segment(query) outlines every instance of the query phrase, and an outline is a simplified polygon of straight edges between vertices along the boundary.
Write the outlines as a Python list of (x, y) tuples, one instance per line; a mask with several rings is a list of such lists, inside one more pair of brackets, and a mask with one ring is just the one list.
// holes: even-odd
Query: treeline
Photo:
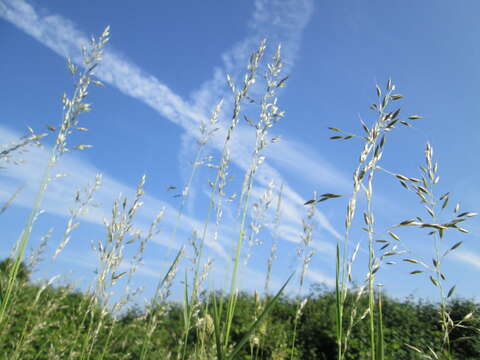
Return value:
[[(0, 331), (0, 349), (1, 359), (60, 359), (79, 358), (88, 331), (94, 330), (96, 340), (91, 349), (91, 359), (139, 359), (143, 350), (148, 346), (148, 359), (177, 359), (177, 355), (186, 348), (187, 354), (197, 348), (205, 349), (205, 358), (215, 358), (213, 325), (211, 316), (213, 296), (205, 297), (196, 310), (186, 340), (183, 306), (173, 302), (158, 304), (146, 310), (134, 306), (119, 316), (106, 315), (101, 317), (101, 308), (97, 307), (95, 311), (85, 311), (91, 300), (89, 296), (68, 287), (59, 287), (35, 285), (30, 282), (28, 270), (23, 265), (18, 276), (14, 303), (9, 314), (9, 320)], [(280, 298), (245, 346), (240, 359), (336, 359), (335, 324), (335, 293), (320, 287), (315, 287), (299, 312), (303, 299)], [(383, 322), (386, 359), (418, 359), (422, 358), (411, 347), (436, 349), (440, 347), (443, 335), (440, 323), (437, 304), (411, 299), (400, 301), (384, 295), (382, 301)], [(450, 335), (451, 349), (456, 359), (480, 359), (480, 323), (476, 320), (455, 329)], [(240, 340), (261, 311), (265, 298), (240, 292), (231, 332), (233, 342)], [(348, 359), (367, 359), (369, 351), (368, 324), (364, 319), (353, 326), (349, 342)], [(480, 305), (472, 301), (463, 299), (453, 299), (448, 306), (453, 321), (461, 320), (472, 311), (479, 313)], [(2, 296), (5, 288), (7, 261), (0, 262)], [(220, 304), (223, 298), (222, 294), (216, 294), (215, 301)], [(357, 311), (367, 308), (360, 302)]]

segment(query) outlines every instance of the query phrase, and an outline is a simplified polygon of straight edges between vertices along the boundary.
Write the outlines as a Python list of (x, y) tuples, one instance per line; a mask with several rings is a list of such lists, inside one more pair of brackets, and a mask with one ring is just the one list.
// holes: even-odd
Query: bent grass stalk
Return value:
[[(101, 35), (98, 40), (92, 39), (89, 49), (83, 48), (85, 69), (76, 84), (72, 99), (68, 99), (65, 94), (63, 98), (64, 110), (64, 114), (56, 140), (54, 147), (53, 147), (41, 180), (40, 185), (35, 197), (30, 214), (18, 240), (16, 246), (15, 260), (9, 274), (9, 279), (4, 295), (1, 300), (0, 313), (0, 326), (5, 320), (6, 314), (8, 310), (15, 281), (20, 265), (24, 258), (25, 250), (30, 237), (35, 219), (39, 211), (48, 185), (51, 179), (53, 169), (59, 158), (62, 155), (68, 150), (67, 146), (67, 136), (78, 126), (78, 117), (80, 113), (90, 111), (90, 105), (82, 102), (87, 95), (88, 86), (92, 82), (99, 84), (99, 82), (91, 79), (93, 71), (101, 59), (103, 49), (109, 39), (109, 27), (107, 27)], [(73, 75), (78, 70), (74, 65), (69, 62), (69, 68)], [(87, 147), (86, 145), (78, 145), (77, 148), (81, 150)]]
[(19, 162), (12, 159), (12, 155), (17, 152), (20, 152), (26, 149), (26, 147), (30, 145), (41, 146), (41, 139), (48, 135), (44, 133), (38, 135), (28, 126), (28, 130), (30, 134), (29, 136), (25, 136), (19, 139), (17, 142), (2, 146), (0, 147), (4, 148), (0, 151), (0, 160), (9, 163), (13, 162), (15, 164)]

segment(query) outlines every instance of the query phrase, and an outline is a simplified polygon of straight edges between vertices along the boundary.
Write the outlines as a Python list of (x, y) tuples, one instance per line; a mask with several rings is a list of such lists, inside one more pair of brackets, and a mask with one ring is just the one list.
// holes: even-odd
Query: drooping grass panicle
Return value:
[(41, 146), (42, 144), (40, 140), (49, 135), (45, 133), (37, 134), (35, 133), (32, 128), (28, 127), (29, 135), (24, 136), (19, 139), (16, 142), (0, 146), (0, 161), (8, 163), (16, 163), (23, 162), (20, 160), (15, 160), (12, 156), (17, 153), (22, 153), (27, 150), (27, 146)]
[(13, 194), (12, 194), (8, 200), (4, 202), (0, 209), (0, 215), (4, 213), (13, 203), (17, 197), (24, 188), (26, 186), (22, 185), (18, 187), (17, 188)]

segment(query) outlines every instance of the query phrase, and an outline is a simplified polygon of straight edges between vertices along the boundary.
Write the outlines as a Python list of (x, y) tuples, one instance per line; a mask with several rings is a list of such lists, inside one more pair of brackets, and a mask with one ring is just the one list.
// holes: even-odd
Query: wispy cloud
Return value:
[[(51, 182), (44, 201), (43, 207), (47, 212), (62, 217), (68, 216), (69, 210), (74, 204), (75, 191), (93, 183), (95, 176), (100, 171), (73, 154), (67, 154), (65, 158), (61, 159), (56, 168), (57, 173), (67, 174), (67, 176)], [(46, 146), (41, 148), (37, 147), (30, 148), (21, 158), (26, 161), (21, 166), (11, 165), (2, 175), (0, 195), (2, 199), (7, 199), (15, 190), (18, 185), (23, 183), (24, 187), (13, 204), (29, 208), (37, 190), (42, 173), (49, 156), (50, 148)], [(158, 199), (146, 193), (143, 198), (144, 204), (140, 209), (136, 221), (136, 226), (140, 229), (146, 230), (153, 219), (160, 210), (165, 209), (165, 213), (160, 225), (167, 230), (153, 241), (158, 244), (170, 248), (177, 249), (182, 245), (177, 241), (173, 241), (172, 231), (177, 225), (177, 210), (167, 202)], [(94, 196), (97, 206), (89, 209), (88, 213), (82, 216), (82, 220), (101, 225), (104, 218), (108, 219), (111, 215), (111, 207), (114, 201), (120, 194), (132, 200), (136, 190), (104, 174), (102, 178), (102, 185)], [(182, 215), (182, 228), (178, 229), (178, 238), (188, 238), (194, 228), (200, 230), (204, 222), (190, 216)], [(10, 143), (21, 137), (18, 133), (0, 126), (0, 144)], [(206, 244), (222, 258), (229, 259), (222, 245), (209, 240), (213, 235), (209, 232)], [(233, 231), (226, 226), (222, 226), (221, 231), (228, 235)]]
[(452, 257), (460, 262), (468, 264), (480, 270), (480, 254), (474, 253), (476, 252), (462, 250), (458, 250), (452, 254)]
[[(256, 0), (255, 10), (250, 21), (248, 36), (222, 55), (224, 66), (214, 70), (213, 78), (193, 93), (190, 101), (184, 99), (156, 78), (126, 59), (110, 47), (104, 54), (102, 65), (98, 67), (96, 74), (103, 81), (109, 83), (125, 94), (141, 101), (154, 109), (164, 117), (184, 129), (188, 135), (195, 138), (199, 136), (198, 126), (201, 120), (207, 118), (215, 102), (226, 94), (225, 73), (237, 74), (244, 68), (246, 60), (261, 38), (268, 37), (272, 43), (282, 42), (288, 72), (296, 59), (302, 33), (310, 18), (313, 8), (313, 0)], [(320, 186), (343, 188), (349, 183), (344, 176), (312, 150), (294, 141), (287, 139), (275, 145), (277, 150), (268, 153), (270, 161), (263, 164), (257, 180), (260, 185), (265, 186), (273, 179), (284, 184), (283, 220), (292, 226), (299, 225), (304, 212), (302, 203), (305, 199), (292, 188), (272, 165), (277, 165), (285, 171), (295, 172), (302, 171), (302, 176), (311, 183)], [(24, 31), (61, 56), (70, 56), (76, 63), (81, 63), (80, 47), (87, 44), (88, 39), (70, 20), (58, 15), (40, 15), (32, 5), (22, 0), (5, 0), (0, 3), (0, 16)], [(232, 143), (232, 161), (241, 169), (248, 169), (253, 137), (246, 127), (240, 127), (236, 138)], [(110, 199), (120, 192), (128, 194), (134, 191), (111, 178), (104, 178), (108, 184), (109, 194), (104, 196)], [(92, 179), (97, 170), (78, 160), (69, 160), (73, 167), (83, 166), (88, 168), (85, 173), (85, 182)], [(319, 224), (334, 237), (340, 236), (324, 215), (319, 214)], [(59, 212), (65, 209), (65, 197), (60, 195), (51, 195), (57, 197), (54, 202)], [(220, 135), (212, 140), (212, 146), (217, 149), (221, 149), (223, 142)], [(169, 206), (159, 200), (148, 199), (152, 207)], [(17, 170), (17, 176), (23, 176), (27, 184), (28, 170)], [(218, 246), (209, 245), (214, 249)], [(217, 252), (223, 252), (217, 248)]]
[[(224, 69), (216, 69), (213, 80), (202, 85), (201, 90), (194, 94), (195, 104), (190, 104), (154, 77), (142, 71), (139, 67), (125, 59), (111, 48), (105, 53), (103, 62), (96, 73), (98, 77), (116, 87), (123, 93), (139, 100), (152, 107), (163, 116), (181, 127), (193, 137), (198, 137), (198, 127), (200, 120), (206, 118), (218, 98), (225, 94), (225, 74), (242, 69), (250, 52), (256, 47), (258, 39), (268, 36), (283, 43), (287, 53), (286, 57), (292, 65), (299, 45), (301, 34), (311, 15), (313, 4), (311, 0), (302, 1), (257, 1), (250, 26), (252, 32), (247, 38), (222, 55), (225, 63)], [(29, 4), (22, 0), (6, 0), (0, 4), (0, 15), (60, 55), (69, 56), (76, 62), (81, 63), (80, 46), (88, 44), (88, 38), (69, 20), (57, 15), (41, 15)], [(304, 156), (305, 148), (301, 148), (290, 139), (277, 145), (277, 150), (269, 153), (270, 159), (293, 172), (300, 167), (309, 168), (304, 174), (306, 178), (311, 178), (311, 183), (322, 185), (343, 185), (348, 183), (343, 176), (325, 161), (319, 161), (319, 155), (314, 158)], [(247, 144), (253, 140), (246, 128), (240, 128), (238, 136), (232, 147), (233, 160), (241, 169), (248, 168), (250, 148)], [(265, 185), (273, 178), (282, 179), (278, 171), (266, 163), (258, 177), (259, 182)], [(298, 208), (303, 199), (286, 184), (285, 194)], [(211, 144), (220, 149), (223, 143), (220, 135)], [(206, 100), (207, 94), (211, 101)]]
[(225, 80), (226, 73), (236, 77), (242, 74), (251, 52), (257, 48), (259, 43), (263, 39), (267, 39), (270, 45), (274, 46), (281, 44), (285, 62), (284, 71), (289, 74), (298, 55), (302, 34), (312, 15), (314, 3), (312, 0), (255, 0), (254, 5), (254, 11), (248, 23), (248, 32), (246, 38), (236, 43), (221, 55), (223, 66), (214, 69), (212, 78), (200, 86), (198, 90), (192, 93), (191, 97), (192, 101), (197, 107), (210, 109), (217, 99), (225, 94), (226, 87)]
[(314, 282), (328, 285), (329, 286), (335, 286), (335, 279), (330, 276), (326, 275), (320, 271), (318, 270), (309, 269), (308, 271), (307, 269), (306, 275), (308, 278)]

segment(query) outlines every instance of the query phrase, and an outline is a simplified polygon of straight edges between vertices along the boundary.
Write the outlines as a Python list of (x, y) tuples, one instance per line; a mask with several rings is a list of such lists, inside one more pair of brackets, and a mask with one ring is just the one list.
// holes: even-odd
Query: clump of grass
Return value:
[(400, 181), (405, 189), (415, 194), (418, 199), (424, 206), (428, 220), (424, 220), (423, 215), (403, 221), (396, 226), (401, 227), (414, 227), (429, 230), (428, 235), (432, 238), (433, 252), (432, 265), (417, 257), (402, 258), (405, 262), (414, 264), (421, 267), (412, 271), (410, 275), (428, 274), (428, 279), (437, 289), (440, 302), (439, 313), (443, 335), (441, 349), (429, 349), (430, 355), (423, 350), (419, 350), (425, 357), (433, 359), (441, 357), (451, 358), (451, 350), (450, 333), (456, 328), (463, 325), (474, 313), (469, 313), (462, 319), (456, 322), (452, 320), (448, 311), (447, 301), (454, 293), (457, 285), (451, 285), (450, 289), (446, 291), (447, 277), (442, 268), (443, 260), (462, 245), (463, 241), (448, 245), (445, 238), (447, 231), (457, 230), (462, 233), (470, 232), (459, 225), (478, 214), (473, 212), (460, 212), (460, 207), (458, 203), (452, 210), (452, 216), (447, 220), (441, 219), (449, 205), (450, 197), (450, 191), (438, 196), (435, 191), (440, 179), (438, 172), (438, 163), (433, 160), (433, 148), (428, 142), (425, 148), (425, 165), (420, 167), (421, 173), (419, 178), (408, 177), (400, 174), (391, 174)]
[[(366, 202), (366, 208), (363, 214), (368, 241), (368, 270), (366, 278), (366, 287), (368, 294), (368, 308), (359, 319), (363, 319), (368, 314), (370, 326), (370, 336), (371, 360), (376, 359), (375, 318), (374, 279), (380, 265), (376, 257), (374, 244), (375, 225), (372, 207), (373, 199), (373, 181), (379, 162), (382, 157), (387, 134), (398, 123), (408, 126), (408, 122), (399, 118), (400, 109), (390, 110), (390, 102), (398, 100), (404, 97), (399, 94), (394, 94), (395, 86), (389, 79), (385, 89), (386, 93), (383, 95), (380, 87), (376, 86), (378, 102), (372, 105), (371, 109), (377, 113), (377, 118), (370, 127), (361, 119), (361, 123), (364, 134), (360, 135), (344, 132), (338, 128), (330, 127), (329, 129), (340, 134), (331, 136), (331, 140), (348, 140), (354, 138), (358, 138), (364, 141), (362, 150), (360, 154), (358, 164), (353, 174), (353, 190), (347, 206), (343, 244), (338, 240), (336, 250), (336, 293), (337, 301), (336, 305), (337, 319), (336, 329), (337, 345), (337, 355), (340, 360), (344, 358), (347, 351), (348, 339), (351, 328), (357, 317), (357, 306), (353, 307), (346, 333), (344, 330), (344, 312), (348, 291), (348, 285), (352, 280), (352, 266), (360, 246), (360, 242), (352, 246), (350, 239), (350, 233), (353, 220), (356, 214), (358, 196), (361, 190), (365, 194)], [(357, 300), (361, 297), (365, 289), (363, 285), (358, 291)], [(331, 198), (331, 194), (326, 194), (319, 201)], [(354, 248), (353, 254), (349, 256), (350, 248)]]
[[(380, 170), (394, 177), (405, 189), (413, 191), (424, 205), (431, 219), (430, 223), (419, 217), (401, 222), (396, 226), (413, 226), (430, 229), (429, 236), (434, 237), (434, 258), (431, 267), (422, 262), (412, 258), (404, 258), (403, 261), (423, 265), (431, 274), (428, 279), (438, 288), (440, 300), (440, 314), (443, 333), (443, 346), (438, 352), (450, 356), (450, 347), (449, 334), (455, 326), (447, 311), (447, 300), (454, 292), (453, 286), (446, 295), (442, 284), (447, 279), (441, 270), (442, 261), (447, 254), (460, 246), (462, 242), (456, 243), (442, 253), (440, 249), (440, 241), (447, 229), (455, 229), (462, 232), (469, 232), (457, 225), (477, 213), (465, 212), (444, 223), (438, 223), (435, 207), (440, 206), (442, 211), (448, 205), (449, 193), (436, 198), (433, 189), (440, 179), (437, 173), (438, 165), (432, 161), (432, 147), (428, 143), (425, 151), (426, 165), (421, 167), (422, 175), (420, 179), (406, 176), (386, 170), (378, 164), (382, 157), (388, 133), (400, 125), (411, 127), (414, 121), (423, 118), (418, 115), (410, 115), (403, 119), (400, 118), (401, 108), (390, 108), (390, 103), (404, 98), (401, 94), (394, 94), (395, 86), (390, 79), (385, 87), (385, 95), (377, 84), (376, 89), (378, 101), (369, 108), (377, 113), (377, 118), (370, 127), (361, 120), (364, 135), (348, 133), (333, 127), (328, 128), (339, 134), (331, 136), (331, 140), (348, 140), (356, 137), (365, 141), (359, 159), (359, 163), (353, 174), (353, 190), (347, 208), (343, 244), (337, 242), (336, 275), (336, 321), (337, 355), (339, 359), (344, 359), (348, 352), (348, 343), (353, 325), (368, 316), (370, 332), (370, 359), (384, 359), (383, 327), (381, 308), (381, 293), (379, 289), (377, 301), (375, 295), (375, 275), (384, 263), (392, 265), (396, 262), (387, 259), (404, 254), (408, 251), (387, 240), (376, 240), (375, 218), (373, 212), (373, 182), (376, 172)], [(366, 201), (363, 217), (365, 225), (362, 229), (367, 233), (368, 245), (368, 269), (364, 284), (358, 288), (354, 303), (350, 311), (350, 317), (345, 332), (344, 327), (345, 305), (349, 291), (349, 284), (352, 284), (352, 267), (360, 247), (360, 242), (352, 245), (349, 236), (357, 208), (357, 198), (361, 190), (364, 194)], [(368, 306), (360, 316), (358, 310), (359, 301), (364, 295), (367, 290)], [(324, 194), (320, 200), (313, 199), (305, 204), (309, 205), (338, 196), (332, 194)], [(426, 357), (438, 359), (438, 355), (434, 349), (429, 349), (433, 355), (429, 355), (421, 350), (416, 349)], [(400, 237), (390, 230), (386, 232), (394, 242), (400, 242)], [(420, 274), (424, 270), (414, 270), (412, 274)], [(351, 256), (349, 256), (350, 249), (354, 249)], [(468, 313), (467, 318), (473, 315)]]
[[(248, 244), (246, 262), (254, 245), (258, 245), (257, 236), (266, 225), (266, 215), (274, 204), (273, 181), (258, 201), (254, 200), (255, 178), (265, 159), (265, 148), (276, 141), (268, 135), (272, 127), (285, 116), (278, 106), (277, 89), (283, 87), (288, 79), (282, 75), (281, 47), (277, 48), (270, 62), (263, 67), (267, 43), (263, 41), (249, 59), (246, 73), (240, 85), (228, 76), (227, 81), (233, 93), (232, 113), (218, 161), (204, 155), (209, 141), (220, 128), (219, 120), (223, 99), (213, 110), (210, 119), (200, 124), (198, 146), (190, 175), (181, 192), (181, 201), (172, 237), (175, 242), (192, 184), (199, 167), (204, 164), (216, 170), (212, 181), (209, 203), (202, 228), (193, 230), (188, 247), (181, 246), (158, 285), (143, 314), (131, 326), (143, 335), (136, 343), (138, 358), (144, 360), (160, 356), (169, 358), (233, 360), (239, 358), (244, 348), (250, 344), (250, 358), (264, 359), (260, 346), (269, 336), (269, 313), (278, 302), (293, 273), (274, 296), (269, 291), (278, 242), (283, 186), (279, 189), (274, 219), (271, 225), (272, 243), (268, 260), (263, 297), (256, 293), (251, 320), (239, 337), (234, 339), (234, 317), (238, 315), (238, 281), (241, 259)], [(371, 123), (360, 122), (364, 133), (357, 135), (332, 127), (333, 140), (360, 139), (362, 143), (359, 159), (353, 174), (353, 186), (346, 210), (343, 238), (336, 244), (335, 330), (337, 360), (349, 359), (349, 347), (354, 328), (361, 321), (368, 320), (368, 357), (373, 360), (383, 360), (389, 344), (385, 342), (382, 284), (376, 284), (376, 275), (384, 264), (394, 264), (394, 258), (419, 266), (411, 274), (426, 274), (428, 280), (437, 288), (440, 300), (439, 312), (442, 334), (441, 347), (421, 349), (409, 344), (405, 345), (426, 359), (452, 358), (450, 335), (454, 330), (467, 327), (475, 315), (473, 310), (454, 322), (447, 303), (454, 293), (455, 285), (449, 287), (442, 265), (446, 256), (461, 246), (462, 241), (446, 245), (445, 235), (447, 231), (469, 232), (459, 225), (477, 214), (472, 212), (460, 212), (458, 204), (453, 210), (453, 215), (445, 221), (439, 218), (448, 207), (450, 194), (436, 195), (435, 186), (439, 182), (438, 166), (434, 160), (432, 146), (427, 144), (425, 151), (425, 162), (419, 178), (405, 176), (380, 166), (387, 137), (399, 125), (408, 127), (421, 116), (415, 115), (400, 118), (400, 109), (392, 105), (403, 96), (395, 92), (395, 86), (389, 79), (384, 90), (376, 86), (377, 102), (370, 107), (377, 115)], [(119, 346), (117, 330), (121, 328), (117, 315), (141, 290), (131, 288), (131, 281), (142, 261), (146, 246), (159, 232), (158, 226), (163, 216), (161, 209), (145, 233), (135, 228), (134, 219), (143, 202), (145, 175), (138, 184), (133, 200), (121, 197), (114, 201), (110, 220), (104, 220), (106, 235), (92, 246), (99, 263), (95, 280), (76, 306), (75, 328), (57, 343), (40, 345), (36, 357), (83, 359), (108, 359), (111, 347)], [(63, 97), (63, 117), (29, 217), (14, 250), (12, 260), (7, 267), (7, 276), (1, 279), (0, 337), (3, 341), (15, 322), (9, 317), (17, 302), (17, 294), (28, 287), (22, 272), (26, 247), (58, 159), (66, 152), (75, 149), (82, 150), (91, 146), (82, 144), (71, 148), (67, 141), (73, 131), (87, 129), (79, 127), (78, 116), (90, 110), (90, 105), (84, 102), (90, 84), (102, 85), (92, 77), (109, 37), (108, 26), (97, 40), (93, 39), (89, 49), (83, 49), (84, 60), (82, 73), (68, 60), (68, 67), (75, 79), (75, 90), (71, 98)], [(232, 140), (242, 117), (255, 133), (250, 162), (245, 172), (238, 199), (238, 232), (233, 244), (232, 265), (228, 293), (208, 292), (203, 288), (214, 262), (204, 258), (204, 248), (209, 236), (218, 241), (225, 202), (234, 199), (226, 194), (229, 177)], [(419, 216), (404, 221), (386, 230), (387, 240), (379, 239), (374, 213), (374, 181), (378, 171), (391, 175), (406, 189), (415, 194), (427, 211), (428, 221)], [(296, 347), (299, 327), (309, 297), (302, 298), (305, 276), (314, 254), (312, 246), (317, 204), (342, 195), (327, 193), (317, 196), (315, 192), (313, 198), (306, 202), (308, 216), (304, 220), (298, 255), (301, 270), (299, 276), (299, 298), (292, 321), (292, 338), (275, 342), (278, 347), (271, 354), (272, 358), (299, 358)], [(73, 294), (69, 286), (57, 293), (58, 297), (46, 295), (56, 277), (37, 289), (30, 310), (44, 301), (47, 309), (40, 317), (31, 311), (12, 346), (11, 359), (29, 358), (26, 350), (44, 329), (66, 324), (50, 320), (54, 313), (62, 311), (63, 301)], [(168, 297), (182, 260), (191, 254), (184, 278), (184, 302), (177, 320), (182, 323), (181, 331), (173, 335), (175, 344), (169, 349), (155, 349), (155, 333), (163, 326), (169, 313)], [(97, 175), (93, 183), (74, 195), (75, 202), (61, 240), (53, 255), (54, 260), (69, 243), (80, 218), (93, 203), (95, 193), (101, 185), (101, 175)], [(397, 227), (414, 227), (427, 230), (432, 238), (434, 256), (431, 264), (411, 254), (407, 246), (393, 230)], [(30, 135), (0, 150), (0, 160), (14, 162), (12, 155), (32, 145), (38, 145), (44, 134), (37, 135), (30, 129)], [(368, 263), (363, 283), (355, 288), (353, 268), (360, 250), (368, 253)], [(362, 208), (366, 246), (351, 240), (353, 221)], [(49, 230), (29, 259), (29, 268), (35, 268), (51, 235)], [(254, 100), (252, 88), (262, 82), (264, 93)], [(243, 110), (246, 102), (259, 111), (253, 116)], [(126, 256), (127, 248), (137, 246), (131, 259)], [(0, 214), (14, 201), (15, 193), (0, 210)], [(111, 295), (120, 288), (124, 290), (116, 300)], [(126, 349), (123, 358), (133, 358)], [(366, 203), (359, 204), (363, 194)]]
[[(225, 191), (228, 181), (230, 161), (230, 145), (236, 128), (240, 120), (242, 102), (247, 98), (251, 86), (255, 83), (257, 74), (256, 73), (265, 49), (265, 44), (263, 41), (256, 53), (252, 54), (242, 86), (237, 88), (230, 76), (227, 76), (228, 83), (234, 95), (233, 111), (230, 124), (227, 129), (223, 147), (218, 164), (213, 164), (209, 161), (212, 167), (217, 169), (215, 179), (209, 183), (211, 190), (210, 200), (203, 227), (198, 240), (192, 243), (195, 255), (193, 260), (194, 266), (194, 275), (191, 293), (189, 295), (187, 286), (188, 282), (187, 277), (185, 281), (184, 310), (184, 322), (185, 332), (183, 342), (183, 358), (186, 353), (186, 343), (192, 322), (192, 318), (198, 308), (197, 302), (199, 291), (200, 267), (203, 250), (212, 216), (215, 215), (214, 231), (214, 240), (218, 242), (218, 228), (222, 220), (223, 213), (222, 209), (225, 196)], [(216, 130), (216, 125), (218, 114), (222, 103), (221, 101), (213, 113), (210, 124), (214, 127), (209, 132), (203, 124), (200, 128), (202, 136), (199, 145), (202, 146), (206, 143)], [(235, 262), (232, 279), (232, 287), (231, 291), (235, 291), (237, 271), (241, 245), (243, 241), (246, 212), (242, 222), (239, 239), (237, 246), (237, 252), (234, 257)], [(234, 301), (232, 296), (229, 302), (229, 314), (227, 323), (231, 323), (233, 313)], [(226, 332), (228, 334), (230, 330), (228, 324)], [(244, 194), (245, 182), (242, 191), (242, 195)], [(197, 234), (193, 234), (195, 239)]]

